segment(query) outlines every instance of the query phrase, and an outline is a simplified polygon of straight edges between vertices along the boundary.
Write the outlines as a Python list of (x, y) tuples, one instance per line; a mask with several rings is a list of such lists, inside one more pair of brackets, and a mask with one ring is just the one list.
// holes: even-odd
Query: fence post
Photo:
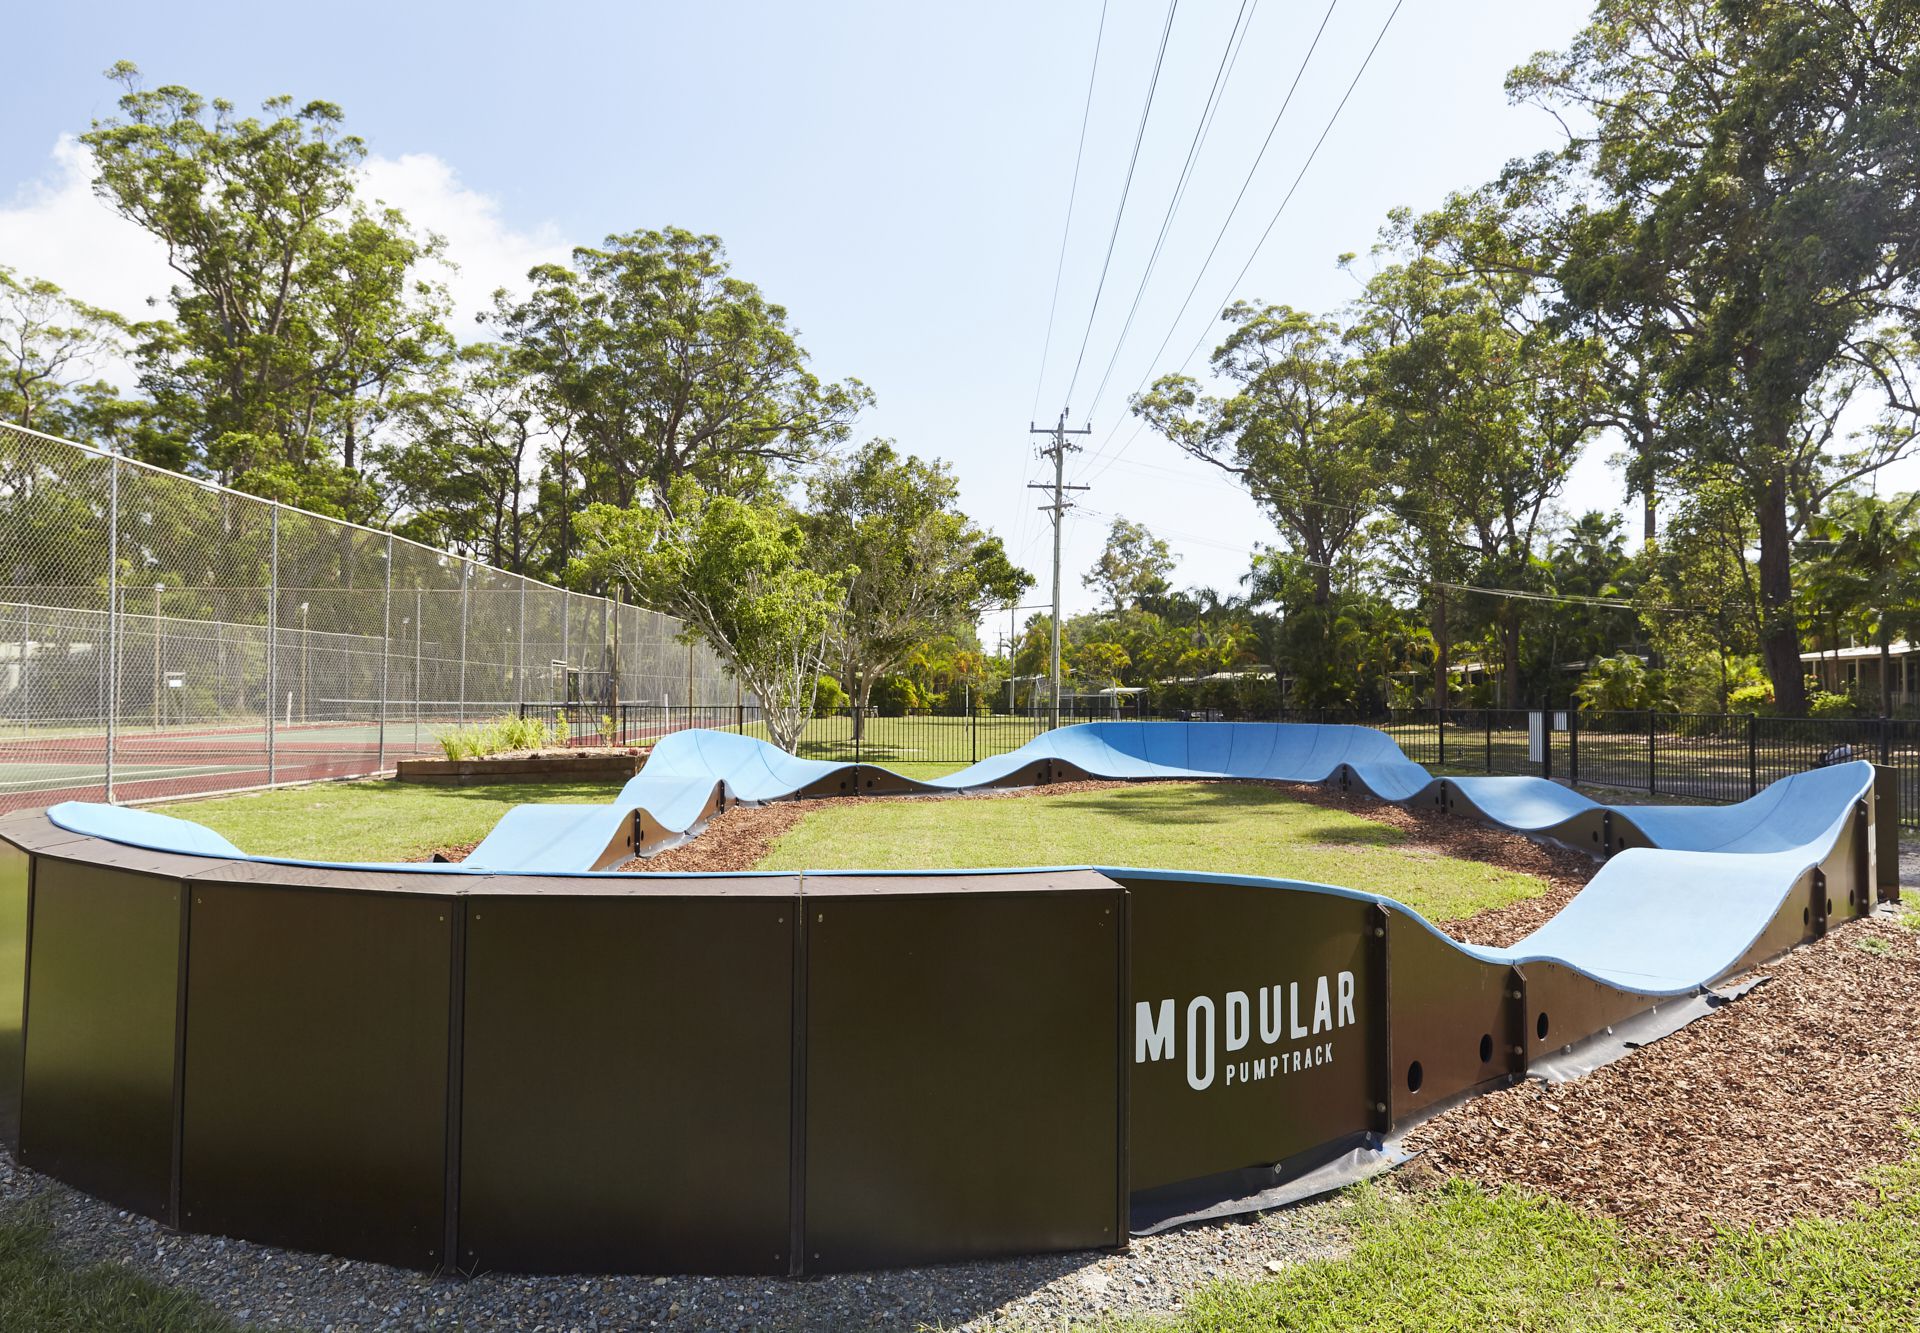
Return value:
[(1436, 706), (1437, 756), (1436, 767), (1445, 767), (1446, 761), (1445, 728), (1445, 712), (1444, 708)]
[(105, 742), (104, 775), (105, 801), (114, 802), (114, 764), (116, 744), (119, 685), (120, 628), (118, 612), (118, 539), (119, 517), (119, 458), (110, 458), (108, 529), (108, 551), (109, 569), (106, 625), (108, 670), (105, 697)]
[(277, 760), (274, 718), (277, 705), (277, 643), (279, 536), (280, 505), (276, 500), (270, 509), (270, 567), (267, 636), (267, 692), (266, 705), (267, 779), (269, 787), (276, 782)]
[(1568, 724), (1569, 752), (1568, 779), (1569, 785), (1577, 787), (1579, 782), (1578, 755), (1578, 720), (1579, 710), (1574, 701), (1570, 700), (1567, 712)]
[(1748, 713), (1747, 719), (1748, 774), (1749, 778), (1749, 797), (1756, 795), (1759, 789), (1758, 772), (1757, 713)]
[[(1879, 721), (1879, 731), (1878, 762), (1882, 765), (1890, 765), (1890, 719), (1884, 715)], [(1883, 694), (1886, 688), (1883, 681)]]
[(517, 614), (516, 643), (515, 692), (516, 704), (524, 705), (526, 698), (524, 686), (525, 660), (525, 634), (526, 630), (525, 611), (527, 580), (521, 576), (519, 583)]
[(380, 696), (376, 767), (376, 772), (385, 770), (386, 746), (386, 730), (389, 692), (391, 633), (391, 605), (394, 541), (390, 532), (387, 539), (385, 557), (385, 575), (383, 591), (383, 628), (380, 679)]
[(466, 696), (469, 611), (469, 593), (472, 565), (471, 561), (463, 560), (461, 590), (457, 719), (463, 725)]
[(1485, 726), (1485, 757), (1486, 773), (1493, 774), (1493, 726), (1492, 709), (1483, 710)]
[(1656, 789), (1656, 755), (1657, 713), (1649, 708), (1649, 718), (1647, 742), (1648, 772), (1648, 793), (1653, 794)]

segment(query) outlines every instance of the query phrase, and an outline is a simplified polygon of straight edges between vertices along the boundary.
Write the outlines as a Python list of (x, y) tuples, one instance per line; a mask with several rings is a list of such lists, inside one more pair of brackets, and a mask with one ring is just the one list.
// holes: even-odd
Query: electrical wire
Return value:
[[(1145, 385), (1156, 363), (1170, 341), (1239, 210), (1324, 34), (1339, 0), (1331, 0), (1275, 114), (1260, 148), (1239, 189), (1236, 196), (1163, 339), (1148, 363), (1148, 368), (1135, 392)], [(1118, 420), (1087, 463), (1092, 464), (1110, 443), (1119, 426)]]
[(1037, 416), (1046, 370), (1071, 228), (1077, 197), (1077, 187), (1084, 151), (1093, 93), (1097, 79), (1097, 73), (1107, 11), (1107, 0), (1103, 0), (1096, 35), (1096, 41), (1083, 108), (1083, 115), (1069, 195), (1069, 202), (1058, 259), (1040, 370), (1030, 417)]
[(1062, 404), (1069, 407), (1082, 365), (1103, 292), (1136, 169), (1139, 152), (1149, 118), (1179, 0), (1170, 1), (1147, 93), (1137, 128), (1128, 167), (1089, 317), (1068, 389)]
[(1259, 0), (1242, 0), (1198, 122), (1157, 236), (1112, 354), (1089, 404), (1090, 409), (1100, 401), (1133, 325), (1143, 297), (1160, 257), (1173, 220), (1182, 201), (1199, 153), (1209, 133), (1251, 23)]

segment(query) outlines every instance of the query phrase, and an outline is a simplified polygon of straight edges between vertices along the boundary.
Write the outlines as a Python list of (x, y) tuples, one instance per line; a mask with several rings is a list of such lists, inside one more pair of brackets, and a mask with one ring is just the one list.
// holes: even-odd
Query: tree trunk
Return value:
[(1797, 625), (1793, 605), (1785, 469), (1775, 468), (1768, 480), (1757, 511), (1760, 535), (1759, 578), (1763, 627), (1762, 642), (1763, 658), (1780, 712), (1791, 717), (1805, 714), (1806, 696)]
[(1504, 687), (1503, 705), (1510, 708), (1522, 706), (1520, 683), (1520, 651), (1521, 625), (1517, 609), (1510, 605), (1501, 614), (1501, 638), (1504, 660), (1503, 665)]
[(1437, 588), (1432, 616), (1432, 623), (1436, 644), (1436, 671), (1434, 687), (1434, 699), (1436, 708), (1443, 711), (1449, 706), (1450, 664), (1450, 638), (1448, 630), (1446, 601), (1444, 591)]
[(1655, 455), (1655, 440), (1650, 424), (1642, 423), (1640, 431), (1640, 448), (1642, 459), (1643, 543), (1650, 546), (1656, 543), (1658, 530)]
[(864, 740), (864, 726), (872, 689), (877, 679), (875, 675), (863, 672), (856, 677), (856, 689), (853, 696), (854, 709), (853, 716), (853, 740), (858, 743)]

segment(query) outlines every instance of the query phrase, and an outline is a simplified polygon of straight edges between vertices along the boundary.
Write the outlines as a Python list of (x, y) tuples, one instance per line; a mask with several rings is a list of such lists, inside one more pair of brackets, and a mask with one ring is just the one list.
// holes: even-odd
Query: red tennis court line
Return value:
[[(265, 733), (261, 727), (245, 727), (121, 734), (114, 739), (117, 756), (150, 755), (161, 761), (197, 751), (186, 747), (193, 742), (218, 742), (229, 737), (242, 743), (236, 748), (223, 748), (210, 743), (197, 752), (224, 754), (258, 752), (264, 756), (266, 746)], [(66, 754), (90, 757), (103, 754), (107, 738), (103, 732), (51, 737), (17, 737), (0, 741), (0, 760), (59, 762), (56, 756)], [(354, 728), (356, 735), (333, 742), (324, 739), (330, 733), (327, 724), (275, 728), (276, 747), (299, 749), (331, 748), (377, 750), (377, 739), (364, 734), (363, 729), (378, 727), (375, 723), (337, 723), (339, 732)], [(388, 749), (414, 744), (397, 737), (413, 726), (412, 722), (400, 723), (389, 721)]]
[[(173, 796), (206, 795), (267, 785), (267, 769), (264, 760), (256, 767), (205, 774), (115, 781), (115, 798), (122, 804)], [(0, 794), (0, 811), (40, 808), (68, 800), (101, 801), (105, 799), (104, 783), (98, 782), (40, 791)], [(332, 761), (275, 764), (276, 782), (283, 783), (373, 775), (372, 762), (361, 764), (342, 762), (344, 755)]]

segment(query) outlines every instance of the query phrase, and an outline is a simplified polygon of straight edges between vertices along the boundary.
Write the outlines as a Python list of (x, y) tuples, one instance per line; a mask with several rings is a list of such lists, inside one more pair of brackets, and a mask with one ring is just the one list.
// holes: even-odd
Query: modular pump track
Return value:
[[(1572, 1077), (1707, 1010), (1719, 984), (1874, 907), (1895, 867), (1875, 836), (1895, 827), (1869, 764), (1852, 762), (1788, 777), (1733, 807), (1605, 807), (1541, 778), (1434, 778), (1377, 730), (1343, 726), (1170, 722), (1073, 725), (935, 782), (793, 757), (743, 735), (691, 730), (669, 735), (611, 804), (519, 806), (460, 864), (330, 864), (249, 856), (203, 826), (151, 812), (75, 802), (0, 819), (0, 1127), (24, 1164), (177, 1228), (436, 1271), (807, 1273), (1125, 1245), (1129, 1233), (1305, 1197), (1393, 1162), (1397, 1133), (1455, 1099), (1528, 1077)], [(636, 875), (604, 869), (690, 834), (730, 802), (1026, 785), (1074, 779), (1236, 779), (1334, 784), (1563, 842), (1606, 861), (1565, 910), (1510, 949), (1460, 945), (1392, 898), (1280, 879), (1089, 865), (986, 872)]]

